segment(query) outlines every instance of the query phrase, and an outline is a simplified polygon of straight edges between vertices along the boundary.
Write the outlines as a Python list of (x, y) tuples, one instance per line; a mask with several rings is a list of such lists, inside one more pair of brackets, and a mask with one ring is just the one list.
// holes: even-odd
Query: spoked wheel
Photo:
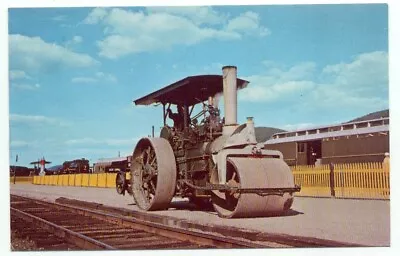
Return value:
[(125, 195), (126, 185), (125, 173), (119, 172), (116, 177), (116, 189), (118, 194), (122, 194)]
[(153, 199), (156, 193), (156, 187), (157, 183), (158, 171), (157, 161), (154, 149), (150, 145), (142, 151), (140, 156), (138, 160), (140, 161), (141, 165), (141, 188), (145, 199), (147, 203), (150, 203)]
[(132, 177), (131, 179), (134, 199), (139, 207), (144, 210), (158, 210), (167, 208), (173, 197), (176, 185), (176, 167), (175, 158), (171, 147), (167, 140), (160, 138), (142, 138), (138, 143), (134, 151), (132, 165)]

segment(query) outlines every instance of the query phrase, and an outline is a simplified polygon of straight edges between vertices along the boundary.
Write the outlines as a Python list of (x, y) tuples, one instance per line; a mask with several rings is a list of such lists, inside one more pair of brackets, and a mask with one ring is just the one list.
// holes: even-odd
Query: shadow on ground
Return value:
[[(212, 203), (205, 204), (200, 206), (195, 204), (188, 201), (180, 201), (176, 202), (171, 202), (170, 209), (172, 208), (176, 210), (199, 211), (206, 212), (210, 214), (217, 215), (217, 214), (214, 209)], [(277, 214), (268, 216), (269, 218), (273, 217), (274, 218), (286, 217), (291, 216), (301, 215), (305, 213), (292, 209), (287, 210), (284, 214), (276, 215)]]

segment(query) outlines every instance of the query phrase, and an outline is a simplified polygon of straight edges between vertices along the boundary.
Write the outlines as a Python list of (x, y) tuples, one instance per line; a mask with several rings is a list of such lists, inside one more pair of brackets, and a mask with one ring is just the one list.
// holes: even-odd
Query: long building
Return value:
[(106, 158), (100, 159), (95, 163), (94, 164), (93, 172), (95, 173), (114, 172), (125, 171), (129, 169), (132, 156), (126, 156), (126, 157)]
[(307, 165), (337, 163), (366, 162), (382, 162), (386, 153), (389, 152), (389, 116), (383, 118), (353, 122), (327, 126), (305, 129), (287, 132), (282, 132), (274, 134), (270, 139), (265, 142), (265, 148), (278, 150), (282, 152), (285, 160), (289, 165)]

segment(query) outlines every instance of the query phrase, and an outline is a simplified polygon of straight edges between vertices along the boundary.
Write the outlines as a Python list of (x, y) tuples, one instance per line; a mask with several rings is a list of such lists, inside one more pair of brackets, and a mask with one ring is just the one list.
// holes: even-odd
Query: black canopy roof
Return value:
[[(221, 75), (200, 75), (196, 76), (190, 76), (183, 79), (145, 96), (134, 101), (135, 105), (147, 105), (155, 103), (160, 103), (164, 104), (168, 103), (175, 104), (183, 104), (185, 103), (189, 106), (205, 101), (210, 97), (223, 92), (223, 80)], [(249, 82), (238, 78), (237, 81), (237, 90), (246, 87)]]

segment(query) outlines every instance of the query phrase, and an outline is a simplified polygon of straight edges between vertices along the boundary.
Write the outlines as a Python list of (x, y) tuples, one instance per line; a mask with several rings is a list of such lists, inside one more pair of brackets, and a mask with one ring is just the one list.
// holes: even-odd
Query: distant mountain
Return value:
[(389, 109), (387, 109), (385, 110), (379, 111), (371, 113), (368, 114), (354, 119), (348, 122), (368, 121), (366, 120), (378, 119), (386, 117), (389, 117)]
[(273, 134), (280, 132), (284, 132), (286, 131), (281, 129), (269, 127), (255, 127), (255, 133), (256, 139), (258, 143), (267, 141)]

